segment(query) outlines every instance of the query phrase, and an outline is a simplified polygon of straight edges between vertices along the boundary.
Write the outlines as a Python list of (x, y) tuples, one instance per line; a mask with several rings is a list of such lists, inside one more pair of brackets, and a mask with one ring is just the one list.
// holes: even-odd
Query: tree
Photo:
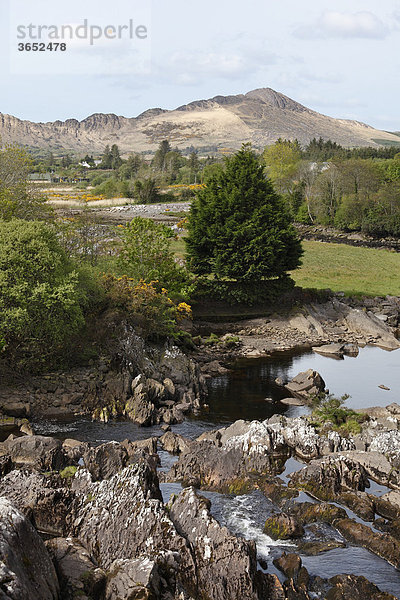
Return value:
[(110, 151), (111, 164), (111, 168), (114, 170), (118, 170), (119, 168), (122, 164), (122, 160), (120, 156), (120, 153), (118, 145), (114, 144), (113, 144)]
[(152, 178), (147, 178), (142, 180), (136, 180), (134, 184), (134, 193), (138, 203), (143, 204), (156, 203), (160, 201), (160, 196), (156, 181)]
[(171, 151), (171, 147), (168, 140), (163, 140), (159, 145), (159, 147), (154, 156), (152, 163), (153, 168), (157, 171), (163, 172), (166, 166), (165, 161), (166, 155)]
[(7, 220), (15, 218), (27, 219), (29, 220), (49, 215), (50, 211), (46, 203), (46, 199), (38, 195), (36, 191), (31, 184), (28, 178), (31, 167), (31, 161), (25, 150), (13, 145), (9, 145), (2, 151), (0, 151), (0, 219)]
[(297, 173), (301, 157), (301, 149), (298, 141), (293, 141), (278, 139), (274, 145), (267, 147), (264, 151), (263, 156), (267, 169), (268, 174), (278, 192), (282, 194), (286, 193), (290, 193), (294, 185), (294, 178)]
[(0, 339), (7, 357), (12, 361), (23, 358), (24, 362), (46, 360), (68, 336), (77, 331), (84, 321), (82, 307), (86, 300), (85, 293), (81, 287), (78, 274), (62, 248), (55, 230), (44, 223), (35, 221), (12, 220), (8, 222), (0, 222)]
[(101, 158), (102, 158), (102, 163), (101, 161), (100, 168), (103, 169), (111, 169), (112, 167), (112, 157), (109, 145), (106, 145), (104, 152)]
[(136, 217), (125, 227), (121, 236), (122, 240), (122, 247), (118, 259), (118, 264), (123, 273), (138, 282), (142, 280), (148, 283), (155, 281), (164, 286), (169, 288), (181, 278), (181, 270), (175, 262), (173, 253), (171, 249), (172, 230), (162, 224), (158, 224), (151, 220), (141, 217)]
[(204, 275), (213, 274), (218, 278), (224, 277), (242, 282), (256, 282), (262, 279), (280, 277), (299, 266), (302, 249), (282, 199), (276, 194), (270, 181), (266, 179), (263, 167), (249, 145), (244, 145), (236, 155), (227, 159), (225, 171), (220, 171), (210, 178), (205, 188), (199, 192), (197, 198), (192, 205), (189, 221), (189, 235), (187, 239), (187, 253), (190, 266), (195, 273)]

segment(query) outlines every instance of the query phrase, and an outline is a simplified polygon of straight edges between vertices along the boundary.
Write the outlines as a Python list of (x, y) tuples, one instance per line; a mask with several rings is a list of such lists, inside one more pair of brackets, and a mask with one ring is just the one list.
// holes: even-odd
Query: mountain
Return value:
[(35, 123), (0, 113), (0, 135), (4, 143), (13, 142), (33, 147), (57, 150), (69, 150), (81, 152), (101, 152), (107, 144), (118, 144), (123, 152), (133, 151), (138, 152), (155, 150), (162, 139), (168, 139), (172, 145), (184, 149), (191, 146), (206, 149), (239, 148), (243, 142), (252, 142), (255, 147), (263, 147), (279, 138), (297, 139), (304, 144), (314, 137), (334, 140), (345, 147), (360, 146), (377, 146), (382, 144), (399, 143), (398, 135), (375, 129), (361, 122), (328, 117), (304, 106), (288, 97), (269, 88), (262, 88), (244, 94), (229, 96), (219, 96), (206, 100), (195, 101), (174, 110), (150, 109), (134, 118), (128, 118), (111, 114), (94, 114), (81, 121), (73, 119), (44, 123)]

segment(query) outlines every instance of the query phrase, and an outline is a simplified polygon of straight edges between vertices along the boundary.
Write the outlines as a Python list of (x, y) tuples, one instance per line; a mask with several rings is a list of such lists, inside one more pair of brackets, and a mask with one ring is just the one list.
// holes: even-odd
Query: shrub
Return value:
[(8, 222), (0, 222), (0, 340), (3, 340), (3, 351), (11, 361), (34, 362), (46, 362), (73, 333), (77, 332), (84, 322), (83, 307), (87, 300), (87, 296), (77, 271), (67, 257), (52, 227), (40, 222), (12, 220)]
[(148, 283), (143, 280), (136, 282), (127, 276), (119, 277), (109, 274), (105, 274), (102, 281), (106, 296), (111, 306), (119, 308), (127, 313), (132, 323), (138, 327), (143, 337), (156, 340), (170, 337), (180, 339), (180, 325), (182, 321), (191, 317), (191, 307), (183, 302), (177, 304), (168, 296), (168, 292), (164, 287), (159, 291), (157, 283), (153, 281)]
[(312, 413), (313, 424), (318, 428), (322, 428), (326, 425), (345, 436), (355, 435), (361, 432), (361, 423), (366, 420), (367, 416), (357, 413), (344, 405), (349, 396), (345, 395), (340, 398), (336, 398), (332, 394), (328, 394), (321, 397), (316, 400), (314, 409)]

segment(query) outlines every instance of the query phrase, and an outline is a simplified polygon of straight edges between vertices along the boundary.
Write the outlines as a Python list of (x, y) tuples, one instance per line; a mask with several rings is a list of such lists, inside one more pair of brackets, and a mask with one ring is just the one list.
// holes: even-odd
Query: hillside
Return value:
[(94, 114), (81, 121), (73, 119), (44, 123), (35, 123), (0, 113), (0, 135), (4, 143), (14, 142), (39, 148), (66, 150), (100, 152), (106, 144), (117, 143), (123, 152), (134, 151), (153, 151), (162, 139), (169, 139), (171, 144), (182, 149), (192, 146), (199, 148), (238, 148), (244, 142), (252, 142), (255, 147), (262, 147), (273, 142), (278, 138), (296, 139), (305, 144), (315, 136), (333, 140), (347, 147), (399, 143), (398, 135), (375, 129), (361, 122), (333, 118), (320, 114), (269, 88), (264, 88), (233, 96), (217, 96), (211, 99), (196, 101), (170, 111), (159, 108), (151, 109), (134, 118), (128, 118), (111, 114)]

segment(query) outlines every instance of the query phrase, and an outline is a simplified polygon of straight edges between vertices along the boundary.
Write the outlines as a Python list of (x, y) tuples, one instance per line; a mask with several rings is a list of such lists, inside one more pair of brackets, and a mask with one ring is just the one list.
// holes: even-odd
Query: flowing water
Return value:
[[(391, 353), (372, 347), (361, 349), (358, 357), (336, 360), (309, 352), (295, 353), (278, 353), (269, 358), (237, 361), (230, 373), (210, 381), (208, 404), (209, 410), (198, 417), (172, 427), (172, 431), (193, 439), (205, 431), (229, 424), (238, 419), (256, 419), (263, 420), (277, 413), (293, 416), (304, 414), (310, 409), (304, 407), (288, 407), (277, 402), (287, 395), (274, 384), (275, 377), (289, 379), (299, 372), (312, 368), (321, 374), (331, 392), (338, 396), (346, 393), (352, 395), (346, 405), (356, 408), (381, 406), (400, 401), (400, 350)], [(285, 551), (296, 550), (296, 545), (282, 541), (274, 541), (263, 532), (263, 524), (274, 508), (271, 502), (258, 491), (241, 496), (225, 495), (212, 492), (200, 492), (211, 500), (211, 510), (216, 519), (237, 535), (255, 540), (261, 564), (282, 578), (282, 574), (275, 569), (271, 560)], [(352, 573), (365, 576), (383, 590), (400, 597), (400, 572), (381, 559), (364, 549), (349, 545), (317, 556), (302, 556), (303, 563), (312, 575), (328, 578), (340, 573)], [(85, 440), (97, 444), (112, 440), (122, 441), (127, 438), (134, 440), (162, 435), (160, 427), (140, 428), (129, 422), (111, 422), (107, 425), (80, 419), (68, 423), (40, 422), (34, 424), (38, 433)], [(306, 528), (306, 538), (311, 540), (328, 538), (343, 541), (339, 533), (331, 527), (324, 525), (316, 532), (315, 528)], [(287, 461), (285, 470), (280, 476), (286, 483), (289, 474), (303, 467), (302, 463), (292, 458)], [(165, 502), (174, 493), (178, 493), (183, 488), (178, 484), (161, 484), (161, 489)], [(164, 451), (160, 451), (161, 470), (167, 471), (176, 459)], [(371, 482), (371, 493), (381, 495), (389, 489)], [(297, 501), (314, 501), (302, 492)], [(378, 387), (383, 384), (391, 390), (384, 390)]]

